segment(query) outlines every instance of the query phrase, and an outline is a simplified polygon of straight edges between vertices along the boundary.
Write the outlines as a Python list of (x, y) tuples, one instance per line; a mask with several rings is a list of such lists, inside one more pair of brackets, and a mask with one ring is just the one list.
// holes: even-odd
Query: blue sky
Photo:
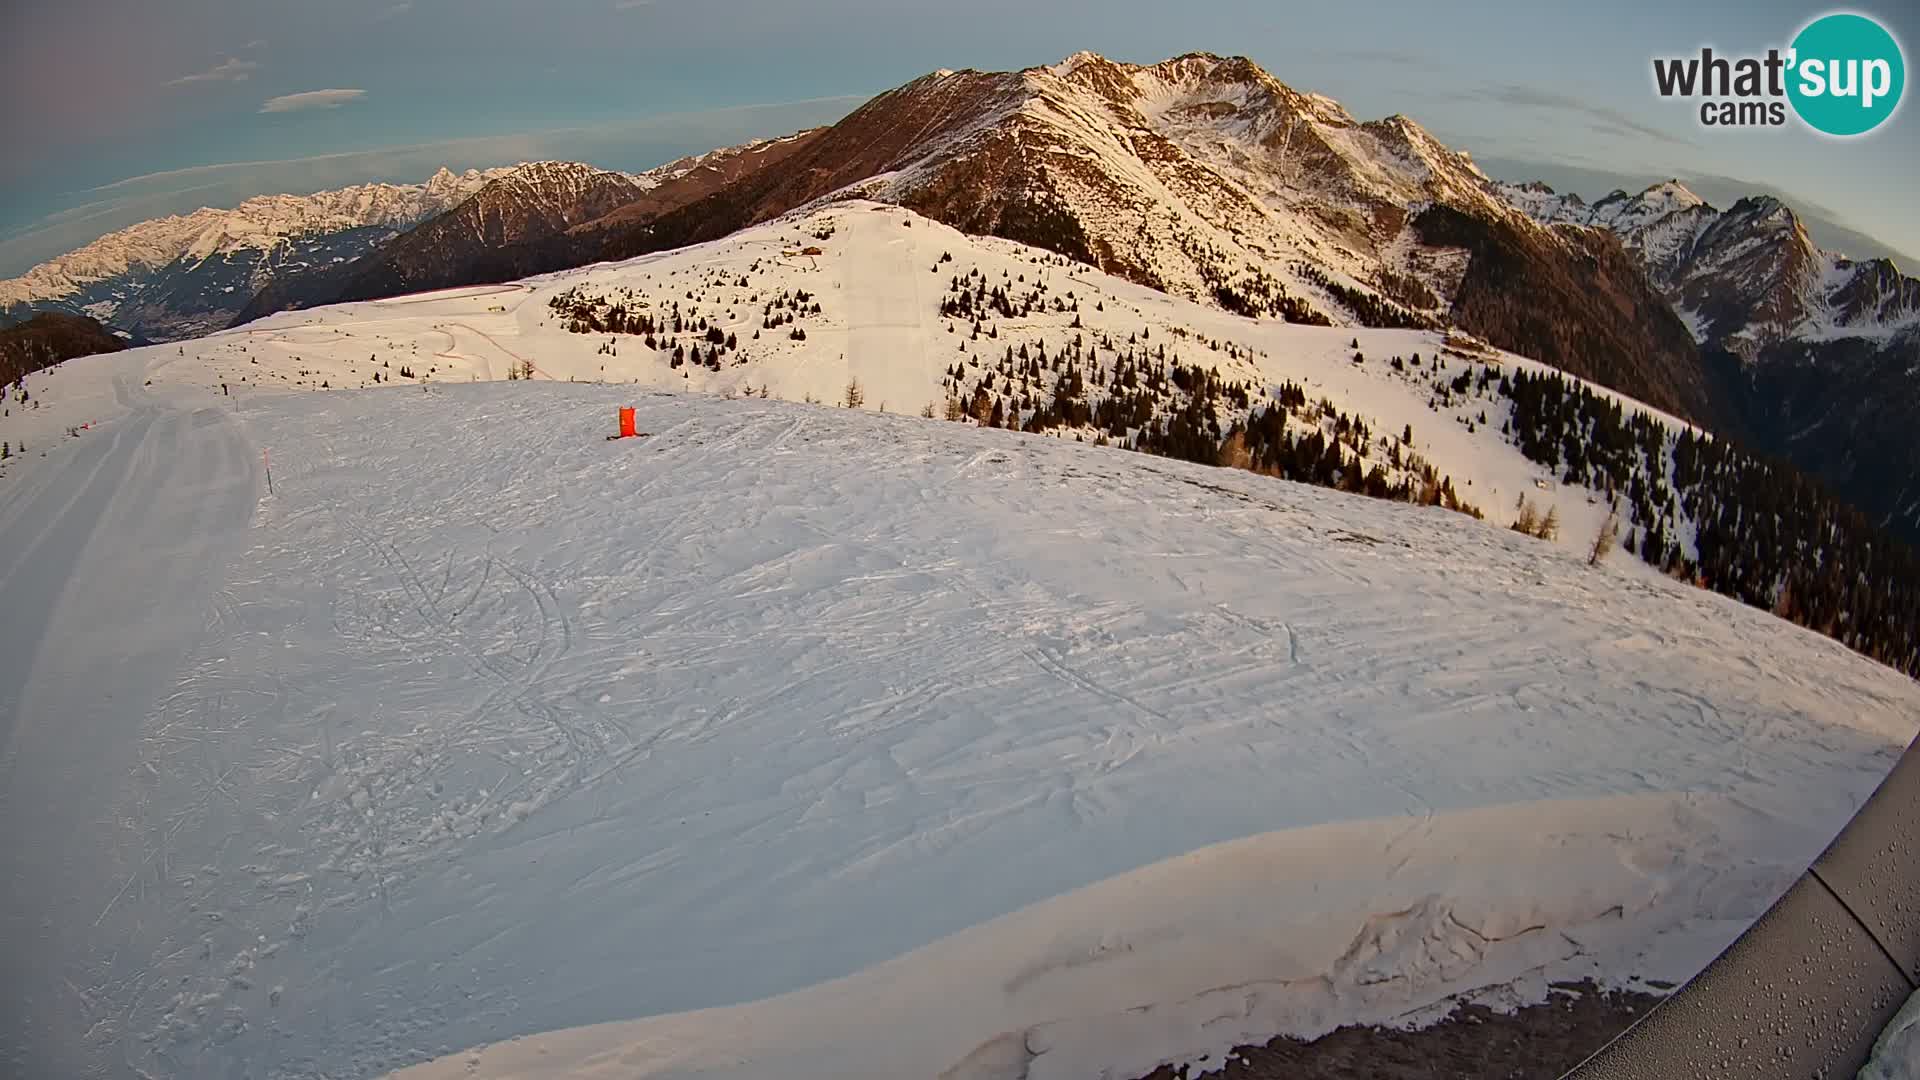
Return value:
[[(1480, 3), (1468, 9), (1424, 0), (1353, 0), (1337, 5), (1261, 0), (944, 0), (225, 0), (16, 0), (7, 7), (0, 68), (0, 274), (136, 219), (271, 191), (306, 191), (371, 179), (420, 180), (442, 162), (457, 168), (555, 156), (636, 169), (704, 148), (830, 121), (866, 97), (939, 67), (1001, 69), (1051, 62), (1082, 48), (1141, 62), (1195, 50), (1248, 55), (1294, 87), (1331, 94), (1362, 119), (1404, 112), (1505, 175), (1574, 179), (1590, 188), (1613, 176), (1699, 178), (1718, 191), (1769, 190), (1903, 251), (1920, 253), (1920, 229), (1911, 194), (1920, 154), (1920, 110), (1911, 104), (1870, 138), (1828, 141), (1795, 127), (1738, 133), (1700, 129), (1689, 106), (1654, 96), (1648, 68), (1654, 55), (1765, 50), (1828, 6), (1770, 2)], [(1890, 25), (1912, 53), (1920, 28), (1914, 4), (1854, 6)]]

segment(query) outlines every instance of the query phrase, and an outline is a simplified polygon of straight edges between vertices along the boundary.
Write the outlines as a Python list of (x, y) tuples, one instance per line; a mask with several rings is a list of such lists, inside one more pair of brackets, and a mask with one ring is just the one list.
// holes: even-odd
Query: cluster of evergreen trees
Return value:
[[(1176, 225), (1175, 239), (1198, 273), (1204, 292), (1227, 311), (1250, 318), (1276, 317), (1288, 322), (1312, 325), (1331, 325), (1330, 320), (1302, 299), (1289, 294), (1282, 283), (1262, 268), (1247, 263), (1236, 272), (1232, 265), (1232, 257), (1210, 240), (1201, 238), (1185, 227)], [(1166, 291), (1165, 283), (1151, 281), (1153, 287)]]
[(1425, 283), (1410, 275), (1404, 275), (1382, 267), (1378, 272), (1378, 286), (1383, 296), (1416, 311), (1431, 311), (1442, 307), (1442, 301)]
[[(1045, 340), (1005, 344), (997, 359), (978, 351), (950, 367), (944, 375), (948, 420), (972, 418), (983, 425), (1039, 433), (1094, 433), (1097, 442), (1200, 463), (1237, 466), (1270, 475), (1383, 498), (1432, 504), (1479, 516), (1479, 511), (1457, 496), (1452, 483), (1411, 450), (1412, 432), (1376, 437), (1365, 419), (1346, 415), (1327, 401), (1309, 403), (1302, 388), (1288, 382), (1260, 399), (1248, 381), (1224, 378), (1218, 369), (1185, 362), (1163, 341), (1153, 343), (1151, 326), (1118, 339), (1110, 331), (1094, 336), (1084, 330), (1050, 353)], [(947, 298), (960, 318), (975, 310), (959, 304), (957, 296), (980, 294), (970, 287)], [(1206, 347), (1238, 357), (1248, 351), (1230, 343), (1207, 341)]]
[[(657, 309), (628, 287), (605, 297), (579, 284), (549, 299), (549, 305), (571, 333), (639, 336), (647, 349), (666, 354), (670, 367), (703, 366), (717, 373), (730, 353), (738, 364), (740, 343), (736, 333), (723, 328), (720, 321), (700, 313), (698, 303), (706, 299), (709, 286), (749, 289), (747, 277), (717, 277), (702, 283), (699, 292), (686, 289), (686, 308), (678, 298)], [(789, 326), (788, 338), (805, 341), (805, 333), (797, 321), (823, 314), (818, 298), (805, 289), (794, 289), (763, 297), (756, 293), (745, 297), (745, 303), (761, 305), (763, 331)], [(611, 341), (600, 348), (603, 354), (616, 354)], [(733, 311), (727, 311), (727, 318), (733, 322)]]
[(619, 298), (608, 300), (586, 292), (582, 286), (577, 285), (549, 299), (549, 308), (563, 319), (565, 328), (570, 332), (580, 334), (622, 334), (636, 336), (652, 336), (661, 329), (651, 312), (628, 291)]
[[(1378, 498), (1435, 505), (1481, 518), (1480, 510), (1458, 497), (1451, 480), (1409, 449), (1411, 431), (1402, 440), (1382, 439), (1387, 446), (1386, 461), (1366, 458), (1373, 445), (1368, 425), (1362, 419), (1349, 417), (1324, 401), (1310, 411), (1298, 386), (1288, 383), (1274, 400), (1250, 414), (1245, 424), (1230, 434), (1220, 453), (1221, 464), (1237, 465), (1265, 475), (1324, 486)], [(1303, 435), (1296, 431), (1304, 418), (1308, 428)]]
[(1263, 273), (1237, 283), (1220, 283), (1212, 286), (1212, 297), (1222, 308), (1232, 313), (1251, 318), (1276, 317), (1290, 323), (1306, 325), (1331, 326), (1331, 320), (1304, 300), (1288, 294), (1279, 282)]
[[(1686, 429), (1677, 434), (1642, 411), (1626, 415), (1618, 402), (1556, 373), (1516, 373), (1500, 378), (1500, 391), (1512, 399), (1511, 438), (1525, 456), (1562, 474), (1567, 481), (1599, 488), (1622, 500), (1628, 532), (1623, 546), (1649, 563), (1679, 577), (1821, 632), (1868, 656), (1911, 675), (1920, 676), (1920, 563), (1913, 551), (1790, 466)], [(1694, 535), (1691, 556), (1682, 542), (1689, 524)]]
[(12, 384), (35, 372), (56, 366), (65, 360), (96, 353), (116, 351), (128, 347), (126, 343), (90, 317), (42, 312), (27, 320), (0, 328), (0, 384)]
[(1413, 226), (1422, 244), (1469, 251), (1465, 274), (1455, 290), (1447, 321), (1506, 350), (1543, 361), (1578, 377), (1592, 380), (1693, 423), (1714, 423), (1719, 419), (1691, 333), (1647, 280), (1644, 272), (1611, 235), (1596, 231), (1542, 233), (1502, 218), (1483, 218), (1435, 202), (1415, 216)]
[[(1591, 488), (1617, 507), (1627, 550), (1670, 574), (1788, 618), (1910, 674), (1920, 675), (1920, 561), (1904, 546), (1790, 467), (1668, 424), (1555, 372), (1511, 371), (1463, 352), (1389, 359), (1393, 370), (1427, 387), (1433, 410), (1468, 411), (1460, 420), (1470, 430), (1505, 416), (1502, 430), (1525, 457), (1550, 469), (1566, 484)], [(1223, 379), (1218, 370), (1184, 362), (1145, 328), (1120, 341), (1112, 334), (1082, 332), (1050, 354), (1044, 341), (1005, 345), (996, 361), (970, 357), (947, 371), (948, 418), (973, 417), (983, 424), (1035, 432), (1093, 430), (1099, 441), (1184, 460), (1239, 466), (1270, 475), (1384, 498), (1437, 505), (1482, 517), (1450, 481), (1411, 450), (1412, 433), (1375, 439), (1365, 422), (1324, 402), (1309, 404), (1291, 383), (1257, 404), (1247, 382)], [(1000, 295), (1016, 315), (1043, 301), (982, 287), (972, 274), (959, 277), (942, 310), (960, 319), (997, 315)], [(975, 336), (997, 337), (990, 324), (975, 321)]]
[(763, 306), (763, 329), (776, 329), (781, 326), (793, 324), (797, 318), (821, 315), (822, 309), (817, 300), (806, 290), (784, 291), (766, 300)]
[(1078, 300), (1070, 293), (1065, 297), (1049, 297), (1047, 282), (1038, 274), (1030, 285), (1024, 272), (1017, 275), (1003, 270), (1003, 280), (990, 285), (984, 273), (975, 267), (963, 275), (953, 275), (940, 307), (941, 314), (948, 319), (973, 322), (977, 338), (985, 321), (996, 316), (1003, 319), (1025, 318), (1037, 313), (1078, 313)]
[[(1371, 328), (1429, 329), (1437, 325), (1434, 319), (1409, 309), (1394, 301), (1351, 287), (1333, 279), (1318, 267), (1303, 261), (1295, 261), (1291, 267), (1295, 273), (1325, 290), (1358, 318), (1363, 326)], [(1404, 278), (1398, 280), (1403, 290), (1425, 287), (1414, 279)]]

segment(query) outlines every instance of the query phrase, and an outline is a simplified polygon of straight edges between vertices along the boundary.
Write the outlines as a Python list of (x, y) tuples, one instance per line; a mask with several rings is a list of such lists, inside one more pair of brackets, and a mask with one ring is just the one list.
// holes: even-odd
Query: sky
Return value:
[[(832, 121), (868, 97), (938, 68), (1012, 69), (1056, 61), (1082, 48), (1141, 63), (1196, 50), (1249, 56), (1291, 86), (1336, 97), (1363, 120), (1403, 112), (1505, 179), (1543, 178), (1587, 195), (1676, 175), (1723, 193), (1775, 192), (1837, 234), (1920, 255), (1920, 222), (1912, 195), (1920, 154), (1920, 107), (1911, 102), (1871, 136), (1844, 142), (1799, 129), (1702, 129), (1691, 106), (1655, 96), (1650, 71), (1653, 56), (1764, 52), (1831, 7), (1764, 0), (1622, 0), (1614, 4), (1488, 1), (1467, 8), (1424, 0), (1351, 0), (1337, 5), (1273, 0), (307, 0), (8, 0), (0, 24), (0, 273), (7, 275), (139, 219), (281, 190), (299, 193), (371, 180), (420, 181), (442, 164), (458, 169), (553, 157), (637, 170), (701, 150)], [(1920, 5), (1882, 0), (1852, 8), (1888, 24), (1913, 56), (1920, 42)]]

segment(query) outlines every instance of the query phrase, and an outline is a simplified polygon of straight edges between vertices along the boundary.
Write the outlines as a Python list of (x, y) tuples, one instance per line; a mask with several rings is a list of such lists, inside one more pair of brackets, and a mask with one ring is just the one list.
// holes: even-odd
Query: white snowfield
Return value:
[[(1827, 640), (1729, 600), (1468, 518), (1107, 448), (871, 411), (564, 381), (606, 375), (717, 390), (748, 384), (828, 397), (854, 369), (897, 410), (916, 409), (947, 363), (945, 327), (895, 313), (940, 252), (909, 247), (897, 295), (845, 265), (806, 341), (687, 378), (637, 347), (540, 326), (546, 297), (579, 280), (674, 271), (741, 250), (723, 245), (516, 286), (283, 316), (258, 332), (76, 361), (28, 380), (38, 401), (0, 425), (102, 423), (77, 438), (43, 434), (0, 489), (1, 935), (7, 943), (0, 1070), (37, 1076), (358, 1077), (416, 1064), (422, 1076), (1127, 1077), (1168, 1061), (1217, 1066), (1231, 1045), (1361, 1021), (1420, 1023), (1457, 994), (1536, 1000), (1552, 980), (1591, 976), (1619, 986), (1684, 980), (1766, 908), (1852, 814), (1916, 732), (1920, 686)], [(1264, 327), (1137, 293), (1141, 311), (1235, 327), (1275, 378), (1311, 379), (1432, 427), (1432, 457), (1479, 489), (1527, 480), (1517, 453), (1432, 415), (1414, 389), (1344, 358), (1351, 333)], [(924, 223), (858, 208), (826, 244), (956, 244)], [(428, 388), (284, 392), (361, 375), (371, 352), (434, 373)], [(606, 442), (621, 405), (635, 405), (644, 439)], [(558, 379), (490, 383), (518, 356)], [(1010, 245), (954, 255), (1021, 259)]]

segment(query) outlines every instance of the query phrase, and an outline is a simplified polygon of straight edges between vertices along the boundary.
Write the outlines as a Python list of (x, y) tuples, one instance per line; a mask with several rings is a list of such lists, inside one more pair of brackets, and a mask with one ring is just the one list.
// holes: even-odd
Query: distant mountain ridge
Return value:
[(1614, 239), (1562, 233), (1518, 210), (1466, 154), (1449, 149), (1404, 115), (1361, 123), (1330, 97), (1293, 90), (1246, 58), (1193, 53), (1152, 65), (1122, 64), (1085, 51), (1053, 64), (1013, 72), (939, 71), (880, 95), (832, 126), (672, 164), (631, 178), (575, 165), (514, 185), (495, 177), (464, 202), (366, 248), (270, 274), (253, 296), (229, 306), (237, 323), (288, 308), (514, 278), (710, 240), (823, 200), (865, 197), (900, 204), (964, 230), (1036, 244), (1159, 289), (1249, 315), (1337, 325), (1426, 327), (1454, 324), (1707, 425), (1720, 422), (1688, 332)]
[(652, 179), (574, 162), (532, 162), (496, 172), (463, 199), (353, 258), (307, 267), (269, 282), (229, 317), (231, 322), (245, 322), (273, 310), (428, 290), (472, 278), (492, 280), (521, 276), (502, 256), (531, 239), (561, 232), (585, 219), (605, 214), (638, 198), (654, 184)]
[(1631, 194), (1620, 190), (1591, 204), (1539, 184), (1504, 186), (1507, 197), (1546, 224), (1615, 234), (1641, 261), (1649, 278), (1668, 298), (1697, 339), (1716, 399), (1754, 447), (1790, 460), (1909, 541), (1920, 541), (1920, 440), (1914, 436), (1913, 418), (1920, 414), (1920, 280), (1903, 274), (1891, 258), (1857, 260), (1818, 248), (1794, 210), (1770, 196), (1749, 197), (1721, 211), (1675, 180)]
[(592, 242), (578, 243), (569, 237), (580, 229), (676, 209), (750, 170), (781, 158), (802, 136), (757, 141), (676, 160), (639, 174), (620, 173), (579, 163), (551, 162), (526, 165), (494, 178), (456, 206), (350, 260), (307, 269), (273, 280), (234, 315), (233, 324), (243, 324), (276, 311), (478, 283), (504, 281), (592, 261)]
[(307, 195), (262, 195), (227, 210), (210, 208), (142, 222), (107, 235), (67, 255), (41, 263), (18, 278), (0, 282), (0, 317), (19, 319), (41, 310), (83, 313), (125, 330), (160, 341), (192, 336), (223, 327), (264, 286), (287, 273), (355, 258), (418, 223), (455, 206), (510, 169), (472, 170), (458, 175), (443, 168), (422, 184), (366, 184)]
[(1920, 282), (1901, 273), (1891, 258), (1858, 261), (1817, 247), (1795, 211), (1770, 195), (1744, 198), (1722, 212), (1677, 181), (1668, 181), (1632, 195), (1619, 190), (1589, 206), (1576, 195), (1558, 195), (1543, 185), (1512, 185), (1504, 189), (1510, 200), (1543, 223), (1589, 226), (1609, 230), (1642, 260), (1652, 281), (1666, 293), (1701, 343), (1749, 356), (1785, 340), (1855, 337), (1885, 340), (1920, 326)]

